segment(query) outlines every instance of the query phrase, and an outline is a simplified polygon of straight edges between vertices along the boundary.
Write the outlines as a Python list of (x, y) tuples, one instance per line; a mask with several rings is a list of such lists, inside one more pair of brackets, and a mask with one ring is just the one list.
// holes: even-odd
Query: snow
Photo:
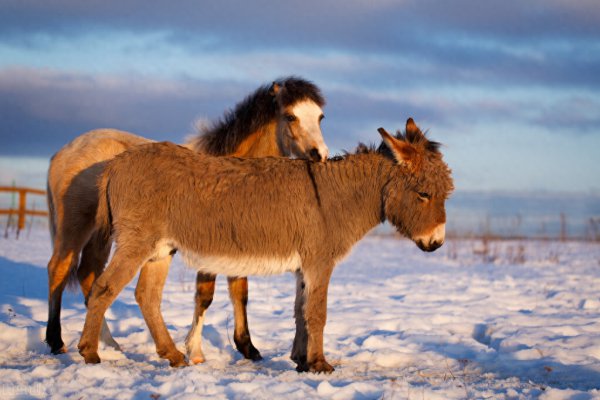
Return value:
[[(325, 329), (325, 355), (337, 370), (331, 375), (298, 374), (289, 358), (294, 332), (293, 310), (295, 283), (292, 274), (250, 279), (249, 323), (254, 343), (265, 359), (256, 363), (244, 359), (233, 347), (233, 319), (224, 277), (218, 279), (215, 300), (206, 315), (203, 344), (206, 363), (175, 370), (156, 355), (154, 345), (133, 296), (135, 281), (124, 290), (106, 315), (111, 329), (123, 352), (101, 347), (101, 365), (85, 365), (76, 348), (86, 311), (80, 294), (66, 293), (63, 300), (63, 336), (70, 352), (59, 356), (51, 355), (43, 341), (47, 313), (47, 283), (46, 264), (51, 253), (47, 231), (33, 229), (28, 236), (0, 240), (0, 398), (78, 398), (155, 399), (159, 398), (358, 399), (453, 399), (472, 398), (531, 399), (600, 399), (600, 244), (583, 242), (451, 240), (431, 255), (420, 251), (413, 243), (392, 237), (371, 235), (362, 240), (335, 270), (330, 287), (327, 325)], [(176, 344), (183, 351), (185, 337), (192, 321), (194, 273), (176, 257), (164, 292), (163, 315)]]

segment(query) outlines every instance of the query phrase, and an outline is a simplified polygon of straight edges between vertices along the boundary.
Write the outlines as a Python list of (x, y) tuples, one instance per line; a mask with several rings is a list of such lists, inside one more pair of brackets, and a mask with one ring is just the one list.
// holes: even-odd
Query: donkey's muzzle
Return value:
[(322, 156), (317, 148), (312, 148), (309, 152), (309, 156), (312, 161), (316, 161), (319, 162), (323, 160), (323, 158)]
[(416, 243), (419, 248), (423, 251), (428, 252), (432, 252), (436, 250), (443, 245), (444, 241), (442, 240), (432, 240), (426, 243), (425, 241), (421, 240), (417, 240)]

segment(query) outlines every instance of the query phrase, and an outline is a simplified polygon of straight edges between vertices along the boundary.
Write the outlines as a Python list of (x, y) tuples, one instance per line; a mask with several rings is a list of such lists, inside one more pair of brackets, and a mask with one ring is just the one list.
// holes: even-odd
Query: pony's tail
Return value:
[(57, 230), (56, 225), (56, 214), (54, 202), (52, 193), (48, 174), (46, 185), (46, 196), (48, 212), (49, 232), (52, 246), (54, 246), (55, 239)]
[(97, 235), (105, 241), (110, 241), (112, 226), (112, 219), (109, 196), (109, 174), (105, 171), (100, 176), (97, 182), (98, 192), (98, 206), (96, 216), (96, 225)]

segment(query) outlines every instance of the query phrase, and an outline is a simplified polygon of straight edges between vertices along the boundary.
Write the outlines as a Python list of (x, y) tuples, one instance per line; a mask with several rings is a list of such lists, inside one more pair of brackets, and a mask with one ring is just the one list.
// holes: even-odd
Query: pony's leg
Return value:
[(234, 342), (239, 352), (243, 354), (245, 358), (257, 361), (262, 359), (260, 352), (256, 349), (251, 341), (250, 333), (248, 328), (247, 313), (248, 291), (248, 282), (246, 277), (228, 277), (228, 285), (230, 297), (234, 310), (234, 318), (235, 322), (234, 333)]
[(145, 257), (145, 254), (150, 254), (153, 249), (147, 249), (146, 253), (140, 252), (133, 253), (117, 249), (110, 263), (106, 269), (93, 284), (91, 292), (88, 299), (88, 308), (84, 326), (80, 341), (78, 345), (79, 353), (83, 356), (86, 363), (99, 363), (100, 359), (97, 352), (99, 339), (103, 317), (107, 309), (122, 290), (134, 277)]
[(191, 329), (186, 338), (186, 350), (189, 360), (195, 364), (201, 363), (205, 361), (201, 343), (204, 317), (206, 310), (211, 304), (213, 299), (215, 287), (216, 275), (202, 273), (198, 271), (196, 279), (195, 308)]
[(298, 366), (306, 364), (307, 356), (307, 344), (308, 334), (306, 328), (306, 322), (304, 318), (304, 301), (305, 297), (304, 292), (305, 287), (303, 275), (301, 271), (296, 271), (296, 294), (294, 312), (296, 327), (296, 331), (293, 343), (291, 358)]
[[(95, 232), (82, 251), (81, 259), (77, 274), (79, 281), (85, 299), (86, 307), (90, 291), (93, 283), (102, 272), (110, 253), (111, 242)], [(121, 351), (120, 347), (111, 334), (105, 318), (103, 318), (100, 340), (107, 345), (115, 349)]]
[(147, 262), (142, 268), (136, 288), (135, 297), (140, 307), (142, 313), (156, 345), (156, 350), (159, 356), (164, 359), (168, 359), (171, 367), (179, 367), (187, 365), (184, 354), (177, 350), (175, 345), (165, 325), (160, 309), (164, 285), (168, 274), (170, 264), (172, 257), (168, 256), (159, 260)]
[(52, 256), (48, 264), (48, 282), (49, 286), (48, 309), (48, 318), (45, 341), (50, 347), (53, 354), (65, 353), (67, 350), (62, 339), (60, 319), (61, 311), (62, 295), (67, 283), (69, 276), (71, 270), (76, 267), (78, 261), (79, 249), (68, 249), (58, 246), (54, 248)]
[(330, 276), (333, 268), (325, 265), (321, 267), (312, 265), (313, 268), (304, 271), (304, 317), (307, 335), (306, 346), (306, 364), (299, 363), (296, 369), (300, 372), (308, 371), (319, 373), (331, 373), (334, 369), (325, 359), (323, 351), (323, 336), (327, 312), (327, 294)]

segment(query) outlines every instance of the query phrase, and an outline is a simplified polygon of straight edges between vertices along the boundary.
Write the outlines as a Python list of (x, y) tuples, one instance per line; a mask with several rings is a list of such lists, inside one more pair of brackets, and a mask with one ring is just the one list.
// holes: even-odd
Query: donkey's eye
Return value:
[(417, 192), (418, 195), (421, 200), (429, 200), (431, 198), (430, 194), (429, 194), (425, 192)]
[(319, 122), (323, 120), (325, 117), (322, 113), (319, 117)]
[(285, 118), (288, 122), (293, 122), (297, 120), (297, 117), (295, 115), (289, 114), (287, 114), (286, 113)]

